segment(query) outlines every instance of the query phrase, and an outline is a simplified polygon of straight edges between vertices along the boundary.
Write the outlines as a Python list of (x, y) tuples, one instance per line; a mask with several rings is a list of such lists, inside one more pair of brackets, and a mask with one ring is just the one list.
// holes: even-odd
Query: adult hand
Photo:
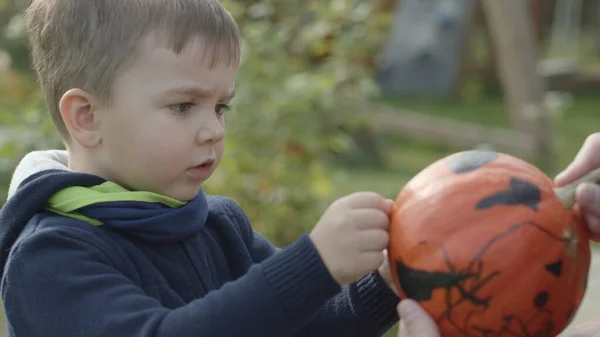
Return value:
[[(594, 133), (588, 137), (574, 159), (563, 172), (561, 172), (555, 179), (556, 186), (562, 186), (574, 181), (595, 169), (600, 168), (600, 133)], [(596, 241), (600, 241), (600, 185), (591, 183), (583, 183), (576, 189), (575, 199), (581, 208), (586, 222), (592, 234), (592, 239)]]
[(569, 332), (565, 334), (561, 334), (560, 337), (595, 337), (600, 336), (600, 320), (596, 321), (577, 325), (574, 329)]

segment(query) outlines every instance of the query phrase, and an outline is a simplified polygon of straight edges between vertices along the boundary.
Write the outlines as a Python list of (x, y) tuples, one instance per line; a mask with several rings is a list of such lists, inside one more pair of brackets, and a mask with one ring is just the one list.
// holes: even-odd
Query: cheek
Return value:
[(157, 116), (145, 118), (124, 120), (108, 132), (105, 143), (106, 149), (110, 152), (111, 162), (123, 162), (132, 171), (144, 171), (165, 174), (169, 171), (189, 165), (190, 155), (194, 137), (192, 132), (171, 119)]
[(217, 144), (216, 144), (214, 148), (215, 150), (215, 154), (217, 158), (217, 160), (219, 160), (221, 159), (225, 149), (225, 141), (222, 141)]
[(171, 131), (164, 129), (159, 129), (148, 133), (142, 139), (144, 144), (138, 144), (138, 148), (142, 149), (145, 164), (158, 166), (155, 168), (165, 171), (187, 167), (192, 159), (193, 139), (186, 130)]

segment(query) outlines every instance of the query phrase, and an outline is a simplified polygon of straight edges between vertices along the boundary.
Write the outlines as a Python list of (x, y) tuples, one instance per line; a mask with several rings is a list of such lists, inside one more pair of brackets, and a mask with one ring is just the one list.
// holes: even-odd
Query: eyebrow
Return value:
[[(184, 87), (179, 87), (167, 90), (166, 92), (170, 94), (179, 94), (192, 96), (199, 97), (209, 97), (213, 95), (212, 91), (201, 88), (194, 86), (186, 86)], [(235, 90), (233, 90), (223, 98), (230, 100), (234, 98), (235, 94)]]

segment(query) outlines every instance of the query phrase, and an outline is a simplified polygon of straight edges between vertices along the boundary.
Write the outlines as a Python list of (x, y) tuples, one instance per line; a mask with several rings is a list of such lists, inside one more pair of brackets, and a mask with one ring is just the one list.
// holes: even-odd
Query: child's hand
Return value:
[[(596, 133), (589, 136), (586, 140), (573, 161), (565, 170), (556, 177), (555, 183), (560, 186), (567, 184), (579, 178), (593, 170), (600, 167), (600, 133)], [(600, 241), (600, 186), (596, 184), (581, 184), (576, 191), (575, 200), (580, 206), (590, 230), (596, 238), (596, 241)]]
[(413, 300), (407, 299), (400, 302), (398, 306), (398, 312), (400, 319), (400, 328), (397, 337), (442, 337), (434, 320)]
[(383, 251), (387, 246), (389, 239), (387, 230), (389, 225), (389, 216), (393, 206), (393, 202), (384, 198), (378, 194), (370, 192), (359, 192), (341, 198), (335, 201), (325, 212), (310, 234), (316, 248), (333, 278), (341, 285), (355, 282), (371, 271), (377, 270), (384, 260)]
[(380, 275), (385, 281), (393, 292), (398, 296), (398, 292), (396, 288), (392, 277), (388, 259), (388, 257), (387, 248), (383, 253), (384, 253), (384, 260), (382, 264), (379, 268), (378, 271)]

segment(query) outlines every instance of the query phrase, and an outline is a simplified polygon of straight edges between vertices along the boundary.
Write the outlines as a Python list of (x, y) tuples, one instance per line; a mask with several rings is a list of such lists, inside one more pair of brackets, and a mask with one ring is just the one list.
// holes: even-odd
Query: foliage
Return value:
[[(351, 145), (351, 137), (343, 131), (357, 126), (370, 96), (377, 93), (376, 86), (371, 81), (371, 67), (386, 21), (373, 12), (369, 1), (338, 0), (334, 1), (276, 0), (254, 1), (230, 0), (222, 2), (238, 20), (244, 36), (243, 58), (236, 86), (237, 96), (233, 103), (234, 109), (227, 118), (226, 154), (219, 170), (205, 186), (208, 192), (228, 196), (240, 203), (257, 229), (278, 244), (287, 244), (301, 233), (310, 229), (333, 197), (333, 181), (325, 161), (330, 152), (342, 152)], [(0, 188), (5, 190), (11, 171), (25, 152), (39, 148), (54, 148), (60, 145), (43, 106), (28, 67), (23, 67), (22, 60), (26, 59), (25, 36), (13, 32), (1, 48), (10, 52), (13, 59), (13, 69), (0, 73), (0, 88), (10, 100), (0, 102), (0, 125), (8, 125), (20, 136), (0, 149), (3, 160), (0, 169)], [(19, 32), (18, 16), (12, 22), (12, 29)]]
[(311, 228), (334, 195), (333, 182), (325, 160), (330, 151), (342, 151), (350, 146), (352, 138), (340, 130), (340, 126), (355, 126), (366, 109), (367, 99), (377, 92), (370, 75), (370, 57), (375, 54), (381, 21), (375, 18), (369, 2), (341, 1), (272, 1), (255, 2), (226, 2), (225, 6), (231, 9), (240, 24), (245, 39), (243, 61), (236, 86), (238, 93), (234, 103), (235, 109), (228, 121), (228, 135), (226, 157), (219, 171), (207, 185), (208, 191), (232, 196), (242, 205), (257, 229), (279, 244), (289, 243), (301, 233)]
[(47, 114), (33, 74), (29, 68), (27, 40), (24, 35), (23, 24), (19, 9), (23, 7), (24, 1), (16, 1), (0, 0), (0, 90), (2, 94), (0, 98), (0, 206), (5, 199), (12, 172), (21, 157), (26, 153), (35, 149), (48, 148), (56, 148), (61, 146), (59, 139)]

